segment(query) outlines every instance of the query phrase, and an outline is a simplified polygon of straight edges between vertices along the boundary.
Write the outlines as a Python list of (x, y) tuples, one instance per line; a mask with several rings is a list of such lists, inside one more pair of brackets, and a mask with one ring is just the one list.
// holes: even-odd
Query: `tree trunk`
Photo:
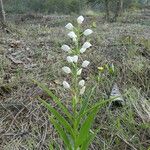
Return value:
[(146, 1), (147, 7), (149, 4), (149, 0)]
[(105, 17), (108, 22), (110, 18), (109, 9), (109, 0), (105, 0), (105, 9), (106, 17)]
[(123, 11), (123, 7), (124, 3), (123, 2), (125, 1), (121, 0), (120, 1), (120, 10), (121, 12), (120, 11), (121, 15)]
[(4, 1), (0, 0), (0, 20), (2, 24), (4, 24), (6, 20), (5, 17), (5, 13), (4, 9), (3, 2)]
[(116, 11), (115, 10), (115, 15), (113, 20), (116, 21), (119, 16), (121, 16), (121, 15), (123, 11), (123, 0), (117, 0)]

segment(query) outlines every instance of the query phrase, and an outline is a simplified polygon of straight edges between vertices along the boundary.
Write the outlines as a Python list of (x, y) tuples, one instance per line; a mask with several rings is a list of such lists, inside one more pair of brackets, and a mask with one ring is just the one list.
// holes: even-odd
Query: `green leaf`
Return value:
[(87, 97), (88, 97), (86, 100), (86, 97), (83, 101), (82, 106), (80, 111), (80, 115), (81, 114), (85, 111), (88, 106), (88, 102), (90, 101), (91, 97), (92, 96), (94, 91), (96, 87), (95, 85), (92, 89), (91, 91), (90, 89), (90, 92)]
[(93, 28), (96, 28), (97, 27), (96, 22), (93, 22), (92, 25)]
[(51, 143), (49, 146), (49, 150), (54, 150), (53, 145)]
[(90, 112), (85, 120), (81, 126), (81, 128), (79, 132), (79, 135), (77, 141), (77, 147), (81, 146), (85, 141), (86, 140), (87, 140), (89, 132), (90, 129), (92, 125), (96, 115), (99, 109), (98, 105), (97, 107), (96, 107)]
[(89, 146), (92, 142), (99, 131), (101, 129), (98, 129), (94, 132), (96, 133), (89, 133), (89, 135), (87, 139), (83, 144), (80, 150), (84, 150), (88, 149)]
[(79, 125), (81, 121), (81, 119), (82, 121), (84, 116), (85, 116), (93, 110), (98, 107), (99, 107), (99, 109), (103, 106), (107, 104), (109, 102), (111, 102), (111, 100), (100, 100), (100, 102), (97, 102), (95, 105), (88, 109), (84, 109), (86, 110), (84, 111), (80, 114), (79, 115), (77, 118), (77, 125)]
[(83, 113), (84, 113), (88, 106), (88, 104), (94, 91), (96, 87), (95, 85), (92, 89), (91, 91), (90, 89), (90, 92), (87, 97), (89, 98), (82, 100), (82, 106), (80, 110), (79, 115), (80, 117), (77, 118), (77, 128), (79, 126), (81, 119)]
[(108, 100), (100, 100), (100, 102), (98, 102), (95, 104), (90, 108), (85, 111), (82, 115), (82, 116), (87, 114), (91, 112), (89, 111), (91, 111), (96, 108), (99, 107), (99, 109), (104, 106), (109, 102), (111, 102), (110, 99)]
[(56, 103), (62, 110), (64, 114), (66, 114), (68, 118), (72, 121), (73, 121), (72, 116), (69, 112), (67, 108), (62, 104), (60, 99), (55, 96), (44, 84), (40, 83), (37, 81), (33, 80), (34, 84), (35, 83), (49, 95)]
[(95, 104), (90, 108), (85, 111), (82, 115), (82, 116), (85, 115), (95, 108), (97, 107), (102, 108), (100, 107), (107, 105), (105, 104), (110, 103), (118, 97), (119, 96), (116, 96), (111, 98), (107, 100), (104, 100), (106, 99), (101, 100)]
[(74, 137), (74, 132), (71, 126), (68, 122), (69, 121), (65, 121), (67, 120), (54, 108), (49, 104), (40, 98), (41, 101), (44, 105), (56, 118), (59, 122), (59, 123), (66, 131), (68, 133), (72, 136), (73, 139)]
[(100, 108), (104, 106), (109, 102), (111, 102), (114, 98), (107, 100), (101, 100), (101, 101), (96, 103), (95, 105), (88, 109), (77, 117), (80, 117), (78, 118), (81, 123), (81, 121), (82, 119), (82, 122), (86, 115), (86, 118), (84, 122), (82, 123), (84, 124), (81, 124), (81, 128), (79, 133), (77, 145), (80, 146), (84, 141), (85, 140), (89, 137), (87, 136), (91, 127), (95, 117)]
[(71, 145), (68, 138), (66, 133), (60, 125), (53, 117), (49, 117), (49, 118), (51, 122), (52, 123), (59, 134), (61, 138), (66, 146), (66, 148), (67, 146), (69, 150), (72, 150)]

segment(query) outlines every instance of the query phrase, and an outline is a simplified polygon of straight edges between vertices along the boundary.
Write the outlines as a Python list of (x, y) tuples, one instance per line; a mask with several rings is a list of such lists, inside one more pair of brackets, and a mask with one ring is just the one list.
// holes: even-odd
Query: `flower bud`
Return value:
[(77, 35), (72, 31), (68, 33), (68, 36), (73, 39), (76, 39), (77, 37)]
[(70, 23), (68, 23), (65, 27), (70, 30), (73, 30), (74, 26)]
[(104, 71), (104, 67), (98, 67), (98, 69), (101, 73), (102, 72)]
[(65, 45), (62, 45), (61, 49), (65, 51), (65, 52), (69, 52), (71, 49), (69, 46), (64, 44)]
[(86, 60), (84, 62), (83, 60), (82, 67), (85, 68), (88, 66), (90, 62)]
[(89, 42), (85, 42), (82, 47), (83, 48), (85, 48), (86, 49), (91, 47), (92, 46)]
[(85, 84), (85, 80), (80, 80), (79, 82), (79, 86), (83, 87)]
[(79, 16), (77, 19), (78, 24), (82, 24), (83, 20), (84, 22), (84, 17), (83, 16)]
[(77, 42), (77, 38), (73, 38), (73, 42)]
[(83, 86), (80, 91), (80, 95), (83, 95), (85, 91), (85, 88), (87, 87)]
[(70, 89), (70, 86), (68, 82), (67, 81), (63, 81), (63, 87), (66, 89)]
[(84, 53), (86, 50), (87, 49), (82, 47), (80, 50), (80, 53)]
[(77, 71), (77, 75), (81, 75), (82, 71), (82, 68)]
[(68, 74), (71, 73), (71, 69), (69, 67), (65, 66), (61, 69), (64, 71), (64, 72)]
[(86, 29), (83, 33), (86, 37), (87, 36), (93, 33), (94, 32), (90, 29)]

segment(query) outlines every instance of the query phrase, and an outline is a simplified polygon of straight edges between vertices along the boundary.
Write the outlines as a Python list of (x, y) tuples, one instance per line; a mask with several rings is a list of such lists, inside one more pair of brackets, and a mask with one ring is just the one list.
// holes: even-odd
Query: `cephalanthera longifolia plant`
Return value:
[[(86, 87), (85, 82), (81, 77), (82, 70), (87, 67), (91, 63), (87, 60), (81, 61), (81, 55), (87, 51), (92, 45), (90, 43), (87, 39), (88, 36), (94, 32), (90, 29), (82, 30), (82, 24), (84, 20), (84, 16), (79, 16), (77, 19), (77, 28), (70, 23), (65, 26), (69, 30), (68, 36), (72, 39), (73, 46), (62, 45), (61, 49), (69, 55), (65, 58), (69, 65), (63, 67), (62, 69), (65, 74), (71, 78), (71, 81), (63, 81), (63, 86), (69, 94), (71, 92), (71, 109), (68, 110), (67, 106), (64, 105), (61, 100), (57, 97), (47, 88), (42, 84), (35, 81), (44, 91), (46, 91), (56, 104), (59, 111), (50, 104), (41, 99), (41, 100), (45, 107), (49, 110), (51, 114), (49, 117), (50, 122), (51, 122), (59, 135), (64, 144), (64, 150), (87, 150), (92, 141), (99, 130), (92, 130), (92, 125), (95, 117), (101, 107), (105, 105), (109, 101), (105, 100), (100, 100), (95, 104), (89, 105), (89, 101), (93, 93), (94, 88), (89, 91), (88, 94), (85, 94)], [(85, 43), (81, 43), (83, 36), (85, 40), (86, 39)], [(50, 149), (53, 149), (53, 145), (51, 143)], [(87, 95), (89, 96), (82, 96)]]

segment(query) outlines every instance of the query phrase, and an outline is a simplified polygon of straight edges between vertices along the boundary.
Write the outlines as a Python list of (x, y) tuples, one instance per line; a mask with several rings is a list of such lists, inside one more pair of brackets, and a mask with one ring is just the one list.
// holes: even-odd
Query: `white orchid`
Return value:
[(67, 60), (69, 63), (73, 63), (73, 62), (77, 63), (78, 59), (78, 56), (76, 55), (72, 56), (67, 56)]
[[(68, 35), (71, 39), (70, 39), (73, 46), (63, 45), (62, 45), (61, 49), (68, 52), (68, 54), (65, 59), (66, 59), (67, 63), (70, 63), (67, 65), (62, 67), (62, 70), (70, 80), (65, 79), (62, 81), (62, 85), (65, 92), (69, 92), (65, 94), (67, 99), (66, 103), (67, 105), (69, 101), (69, 114), (67, 108), (68, 108), (68, 104), (65, 108), (61, 103), (57, 97), (56, 102), (62, 109), (59, 115), (59, 110), (58, 110), (54, 108), (51, 112), (55, 119), (53, 123), (54, 126), (57, 121), (63, 130), (66, 127), (64, 123), (65, 122), (60, 121), (63, 120), (57, 117), (58, 116), (63, 114), (67, 114), (68, 118), (71, 118), (67, 126), (72, 126), (74, 123), (86, 121), (86, 119), (84, 115), (79, 118), (77, 116), (82, 110), (82, 104), (84, 99), (83, 97), (87, 87), (84, 85), (86, 85), (86, 81), (82, 78), (82, 73), (83, 69), (87, 67), (90, 63), (88, 60), (85, 60), (80, 63), (80, 55), (86, 51), (86, 50), (92, 46), (88, 41), (88, 38), (82, 46), (81, 44), (85, 37), (93, 33), (94, 32), (90, 29), (82, 30), (82, 24), (84, 20), (84, 16), (79, 16), (77, 19), (77, 26), (73, 26), (73, 24), (69, 23), (64, 26), (69, 30)], [(77, 150), (82, 149), (80, 148), (86, 149), (88, 149), (89, 144), (91, 144), (91, 140), (89, 143), (88, 138), (87, 136), (85, 140), (85, 141), (79, 143), (78, 140), (80, 140), (80, 135), (82, 136), (83, 137), (85, 133), (84, 132), (83, 134), (81, 130), (84, 128), (84, 124), (81, 124), (78, 128), (74, 129), (70, 132), (67, 133), (67, 137), (71, 137), (72, 133), (76, 132), (75, 130), (81, 131), (81, 132), (79, 136), (77, 138), (73, 138), (71, 142), (71, 143), (75, 143), (70, 145), (70, 143), (65, 145), (63, 149), (69, 149), (70, 147), (75, 150), (76, 149)], [(66, 137), (62, 136), (61, 138), (62, 142), (65, 142)], [(92, 122), (93, 122), (96, 115), (96, 113), (95, 113), (92, 118)], [(91, 108), (94, 107), (95, 104), (91, 104)], [(91, 114), (87, 114), (87, 117), (90, 117)], [(83, 32), (81, 34), (81, 31), (85, 31)], [(76, 140), (78, 142), (76, 145)], [(57, 129), (57, 125), (56, 128), (54, 129)], [(87, 129), (91, 130), (90, 128)], [(85, 147), (86, 144), (86, 148), (82, 147)]]
[(80, 95), (83, 95), (85, 91), (86, 87), (84, 86), (83, 86), (80, 91)]
[(89, 61), (85, 60), (84, 62), (83, 60), (82, 67), (85, 68), (91, 63)]
[(78, 59), (78, 57), (79, 56), (75, 55), (72, 57), (73, 61), (73, 62), (77, 63)]
[(65, 27), (69, 30), (73, 30), (74, 26), (70, 23), (68, 23)]
[(78, 24), (82, 24), (83, 20), (84, 22), (84, 17), (83, 16), (79, 16), (77, 19)]
[(83, 33), (86, 37), (87, 36), (93, 33), (94, 32), (90, 29), (86, 29)]
[(72, 31), (68, 33), (68, 36), (73, 39), (76, 39), (77, 38), (77, 34), (76, 36), (75, 32)]
[(85, 42), (82, 47), (83, 48), (85, 48), (86, 49), (91, 47), (92, 46), (89, 42)]
[(86, 50), (87, 49), (82, 47), (80, 50), (80, 53), (84, 53)]
[(63, 87), (66, 89), (70, 89), (70, 86), (68, 82), (67, 81), (63, 81)]
[(69, 52), (71, 49), (69, 46), (64, 44), (65, 45), (62, 45), (61, 49), (65, 51), (65, 52)]
[(83, 87), (85, 84), (85, 80), (80, 80), (79, 82), (79, 86)]
[(67, 60), (70, 64), (71, 62), (72, 64), (73, 60), (71, 56), (67, 56)]
[(77, 75), (81, 75), (82, 71), (82, 68), (77, 71)]
[(71, 73), (71, 69), (69, 67), (65, 66), (61, 69), (64, 71), (64, 72), (68, 74)]

